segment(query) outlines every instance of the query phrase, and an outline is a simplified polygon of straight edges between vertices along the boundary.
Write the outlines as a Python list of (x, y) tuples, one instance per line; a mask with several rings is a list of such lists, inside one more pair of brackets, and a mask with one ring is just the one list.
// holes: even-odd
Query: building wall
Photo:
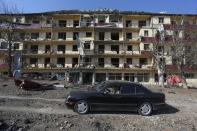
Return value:
[[(84, 16), (84, 22), (86, 22), (86, 18), (92, 14), (56, 14), (55, 15), (51, 14), (54, 17), (52, 21), (53, 21), (55, 31), (51, 28), (45, 28), (28, 30), (29, 33), (34, 32), (39, 32), (39, 38), (33, 41), (28, 39), (26, 44), (28, 45), (28, 49), (30, 49), (30, 45), (38, 45), (38, 54), (33, 54), (27, 53), (25, 60), (28, 64), (30, 58), (38, 58), (38, 68), (44, 68), (44, 62), (45, 58), (51, 58), (51, 63), (56, 65), (58, 57), (65, 58), (65, 67), (72, 69), (72, 58), (79, 58), (79, 51), (72, 51), (73, 45), (76, 45), (76, 41), (73, 38), (73, 32), (79, 32), (79, 37), (82, 42), (88, 41), (95, 42), (94, 44), (90, 44), (90, 50), (94, 52), (98, 50), (98, 45), (95, 41), (99, 41), (99, 32), (105, 32), (104, 39), (103, 43), (100, 40), (100, 44), (103, 44), (105, 47), (104, 54), (97, 54), (92, 53), (90, 56), (92, 59), (92, 64), (95, 60), (98, 64), (98, 58), (104, 58), (104, 68), (97, 70), (96, 66), (96, 72), (112, 73), (132, 73), (136, 74), (140, 73), (149, 74), (149, 82), (154, 84), (154, 75), (156, 70), (147, 67), (147, 66), (143, 66), (143, 68), (135, 67), (135, 65), (140, 65), (139, 58), (147, 58), (149, 66), (153, 66), (154, 60), (148, 56), (141, 54), (145, 49), (145, 44), (149, 44), (149, 51), (153, 48), (154, 43), (152, 42), (146, 43), (141, 41), (141, 37), (145, 36), (144, 31), (148, 31), (148, 37), (154, 37), (156, 33), (158, 28), (161, 24), (158, 19), (162, 17), (164, 18), (163, 24), (171, 24), (172, 17), (168, 15), (157, 15), (153, 16), (148, 14), (140, 15), (135, 14), (125, 15), (121, 15), (119, 23), (115, 23), (117, 27), (106, 27), (106, 32), (104, 27), (100, 28), (95, 25), (93, 29), (93, 24), (89, 25), (91, 26), (80, 27), (80, 21), (79, 23), (79, 27), (73, 29), (74, 20), (81, 20), (79, 16)], [(111, 21), (109, 16), (113, 14), (95, 14), (94, 18), (94, 22), (98, 24), (98, 17), (105, 16), (105, 24), (109, 26)], [(167, 55), (171, 51), (171, 47), (167, 45), (164, 52), (166, 61), (166, 64), (172, 64), (172, 58)], [(111, 58), (119, 58), (119, 68), (115, 70), (115, 67), (112, 67)], [(66, 45), (66, 53), (57, 53), (57, 45)], [(26, 19), (25, 17), (22, 17), (21, 22), (24, 23), (33, 23), (33, 19), (37, 19), (35, 15), (34, 17)], [(119, 41), (111, 40), (111, 32), (119, 32)], [(128, 58), (132, 58), (132, 68), (126, 69), (124, 64)], [(66, 40), (62, 40), (58, 39), (58, 32), (66, 32)], [(67, 26), (63, 28), (58, 27), (59, 24), (59, 20), (67, 20)], [(119, 45), (119, 53), (111, 51), (111, 45)], [(45, 51), (45, 45), (51, 45), (52, 53), (46, 54)], [(38, 14), (38, 21), (39, 19), (42, 26), (46, 26), (46, 19), (42, 19)], [(46, 32), (52, 32), (52, 40), (46, 40)], [(126, 40), (126, 33), (128, 32), (132, 33), (132, 40)], [(139, 28), (139, 21), (146, 21), (146, 25)], [(126, 20), (131, 20), (131, 24), (130, 27), (125, 27), (126, 23)], [(173, 31), (167, 30), (165, 35), (172, 35)], [(92, 37), (86, 37), (86, 32), (92, 32)], [(132, 51), (127, 51), (127, 46), (132, 44)], [(23, 44), (20, 43), (19, 51), (23, 49)], [(189, 23), (194, 23), (194, 20), (190, 20)], [(59, 72), (64, 72), (65, 70), (64, 68)], [(49, 72), (53, 71), (53, 69), (48, 69)], [(183, 32), (178, 35), (182, 36)], [(193, 82), (193, 79), (188, 81)], [(89, 21), (93, 23), (93, 20)]]

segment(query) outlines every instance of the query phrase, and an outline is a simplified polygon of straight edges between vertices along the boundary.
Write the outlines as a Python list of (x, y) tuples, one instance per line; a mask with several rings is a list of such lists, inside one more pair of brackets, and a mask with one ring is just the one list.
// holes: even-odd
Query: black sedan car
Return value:
[(66, 100), (66, 106), (71, 109), (80, 114), (84, 114), (90, 111), (138, 111), (139, 114), (146, 116), (150, 115), (153, 111), (165, 106), (165, 96), (163, 93), (159, 93), (153, 92), (142, 85), (141, 84), (124, 81), (105, 81), (93, 87), (94, 90), (88, 91), (78, 91), (70, 92)]

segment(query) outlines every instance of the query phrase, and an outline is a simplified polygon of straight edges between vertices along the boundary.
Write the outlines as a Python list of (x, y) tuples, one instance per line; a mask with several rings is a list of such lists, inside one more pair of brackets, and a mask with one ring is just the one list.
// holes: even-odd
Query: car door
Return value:
[(136, 87), (133, 85), (129, 83), (125, 83), (127, 84), (123, 84), (120, 89), (120, 93), (121, 97), (119, 98), (121, 98), (119, 102), (122, 103), (121, 108), (122, 110), (127, 111), (132, 111), (137, 109), (138, 100), (136, 96)]
[(111, 83), (104, 86), (106, 87), (100, 92), (96, 95), (91, 97), (91, 104), (92, 110), (104, 110), (113, 111), (118, 109), (119, 105), (119, 103), (120, 95), (116, 94), (115, 93), (117, 87), (118, 89), (117, 84), (113, 83)]

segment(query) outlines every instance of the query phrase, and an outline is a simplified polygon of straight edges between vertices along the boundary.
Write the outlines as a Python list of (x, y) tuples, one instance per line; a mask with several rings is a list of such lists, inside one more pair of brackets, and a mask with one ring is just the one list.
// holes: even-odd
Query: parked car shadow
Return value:
[[(179, 109), (176, 108), (168, 104), (166, 104), (165, 108), (163, 108), (159, 110), (153, 111), (152, 116), (156, 115), (167, 114), (172, 114), (180, 111), (179, 110)], [(124, 114), (133, 115), (137, 115), (138, 114), (137, 111), (91, 111), (90, 114)]]
[(171, 105), (167, 104), (166, 103), (166, 107), (164, 108), (153, 112), (153, 115), (168, 114), (171, 114), (179, 112), (179, 109), (176, 108)]

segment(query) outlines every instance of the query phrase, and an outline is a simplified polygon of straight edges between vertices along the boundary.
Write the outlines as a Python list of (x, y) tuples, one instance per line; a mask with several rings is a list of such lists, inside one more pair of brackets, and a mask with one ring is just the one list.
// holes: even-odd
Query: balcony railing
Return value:
[(94, 24), (96, 28), (97, 27), (105, 27), (118, 28), (123, 28), (123, 23), (121, 22), (112, 22), (108, 23), (96, 23)]

